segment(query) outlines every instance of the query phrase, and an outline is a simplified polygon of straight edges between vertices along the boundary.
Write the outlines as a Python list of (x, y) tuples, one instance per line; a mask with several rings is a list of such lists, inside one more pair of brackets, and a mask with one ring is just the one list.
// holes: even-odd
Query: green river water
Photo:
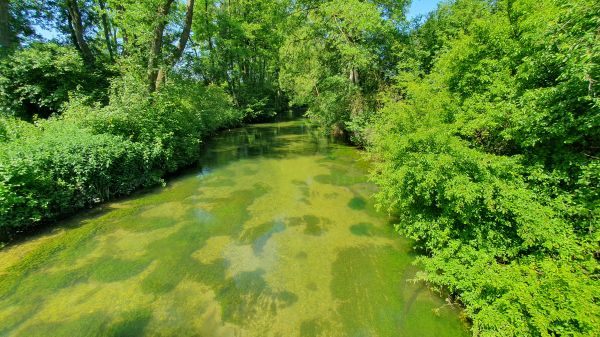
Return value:
[(367, 165), (354, 148), (330, 142), (314, 133), (303, 120), (259, 125), (223, 132), (208, 143), (201, 169), (172, 181), (165, 187), (104, 206), (65, 222), (52, 232), (39, 235), (0, 251), (0, 336), (324, 336), (376, 336), (449, 337), (469, 335), (458, 311), (422, 286), (409, 281), (415, 274), (409, 244), (396, 235), (384, 215), (376, 213), (370, 199), (375, 187), (367, 181)]

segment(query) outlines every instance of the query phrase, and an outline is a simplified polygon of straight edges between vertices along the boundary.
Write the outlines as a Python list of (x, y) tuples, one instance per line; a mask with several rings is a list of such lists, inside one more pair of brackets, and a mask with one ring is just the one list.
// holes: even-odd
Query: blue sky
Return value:
[[(407, 15), (407, 19), (410, 20), (419, 15), (425, 15), (435, 9), (437, 6), (442, 0), (412, 0)], [(49, 39), (56, 38), (57, 34), (54, 30), (50, 29), (46, 29), (42, 27), (35, 26), (36, 31), (41, 34), (44, 38)]]
[(407, 14), (407, 19), (411, 20), (415, 17), (422, 14), (424, 15), (437, 8), (437, 4), (441, 2), (441, 0), (412, 0), (412, 1)]
[(44, 39), (48, 39), (48, 40), (59, 37), (58, 36), (58, 34), (54, 29), (50, 28), (45, 28), (38, 25), (35, 25), (33, 26), (36, 32), (41, 35)]

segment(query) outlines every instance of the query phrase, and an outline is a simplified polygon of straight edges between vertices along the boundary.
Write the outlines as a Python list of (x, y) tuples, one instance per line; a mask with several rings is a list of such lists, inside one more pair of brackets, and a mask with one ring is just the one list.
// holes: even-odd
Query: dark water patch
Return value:
[(130, 336), (132, 337), (144, 335), (147, 326), (152, 318), (152, 312), (147, 309), (140, 309), (134, 311), (126, 312), (119, 317), (114, 323), (109, 326), (106, 332), (107, 336), (121, 337)]
[(333, 192), (329, 193), (324, 194), (324, 197), (328, 199), (333, 199), (339, 196), (339, 193)]
[(383, 234), (383, 233), (382, 229), (376, 227), (371, 223), (360, 223), (353, 225), (350, 227), (350, 231), (355, 235), (360, 236), (372, 236), (379, 235)]
[(303, 218), (304, 224), (308, 226), (314, 226), (319, 224), (320, 223), (320, 219), (317, 217), (313, 215), (305, 215)]
[(293, 217), (286, 219), (288, 226), (293, 227), (299, 226), (303, 224), (303, 221), (301, 217)]
[(327, 230), (320, 222), (318, 223), (307, 223), (305, 229), (303, 233), (307, 235), (318, 236), (323, 235)]
[(354, 194), (353, 200), (357, 198), (358, 199), (362, 199), (364, 202), (364, 207), (360, 210), (365, 213), (377, 218), (381, 218), (382, 214), (377, 210), (376, 205), (373, 199), (373, 195), (375, 194), (376, 190), (370, 189), (364, 187), (365, 184), (354, 185), (349, 187), (350, 191)]
[(274, 233), (278, 233), (283, 231), (286, 227), (283, 221), (279, 220), (267, 222), (257, 226), (245, 229), (241, 234), (239, 242), (245, 244), (252, 244), (258, 241), (268, 240)]
[(122, 281), (132, 277), (142, 272), (150, 263), (146, 260), (142, 260), (138, 259), (134, 260), (126, 260), (113, 257), (104, 257), (92, 262), (86, 266), (87, 272), (86, 274), (89, 273), (90, 279), (102, 282), (111, 282)]
[(308, 184), (304, 181), (299, 180), (295, 179), (291, 181), (291, 185), (292, 184), (299, 187), (308, 186)]
[(170, 292), (178, 286), (183, 281), (187, 279), (195, 280), (199, 278), (199, 273), (206, 272), (205, 266), (201, 264), (197, 261), (189, 257), (185, 258), (179, 258), (171, 264), (166, 260), (161, 260), (156, 268), (151, 272), (142, 280), (141, 285), (142, 290), (148, 293), (160, 295)]
[(215, 289), (223, 285), (226, 279), (226, 271), (230, 264), (226, 259), (221, 258), (216, 260), (209, 264), (198, 264), (196, 270), (197, 271), (194, 275), (194, 280), (201, 282), (210, 286)]
[(0, 325), (0, 336), (8, 336), (10, 331), (12, 331), (32, 317), (40, 310), (43, 308), (43, 301), (36, 301), (33, 303), (19, 303), (17, 311), (13, 311), (10, 316), (4, 318)]
[[(384, 224), (380, 226), (377, 226), (372, 223), (366, 222), (362, 222), (352, 225), (350, 228), (351, 233), (357, 236), (374, 237), (384, 237), (389, 238), (398, 239), (398, 235), (391, 224)], [(403, 253), (408, 254), (408, 251)]]
[(343, 172), (335, 172), (335, 171), (330, 174), (326, 175), (318, 175), (314, 177), (315, 181), (319, 182), (319, 183), (337, 186), (350, 186), (364, 181), (364, 177), (360, 177), (356, 176), (348, 175)]
[(48, 336), (59, 337), (87, 336), (110, 337), (137, 336), (142, 336), (146, 328), (152, 317), (152, 312), (145, 309), (141, 309), (124, 313), (114, 321), (110, 315), (100, 312), (90, 313), (65, 321), (36, 324), (25, 328), (15, 335), (21, 337), (44, 337)]
[(282, 292), (277, 292), (274, 297), (278, 300), (278, 304), (282, 307), (288, 307), (297, 302), (298, 300), (298, 296), (292, 292), (288, 291), (280, 291)]
[(317, 319), (303, 321), (300, 326), (300, 337), (313, 337), (322, 336), (325, 331), (326, 324), (324, 324), (321, 320)]
[(351, 199), (348, 204), (348, 207), (355, 210), (364, 210), (366, 207), (367, 203), (365, 199), (360, 197), (355, 197)]
[(167, 269), (163, 264), (144, 278), (141, 283), (141, 288), (144, 292), (159, 295), (164, 294), (171, 291), (182, 281), (185, 276), (185, 272), (180, 269), (182, 266), (175, 267)]
[(292, 227), (306, 225), (310, 226), (313, 225), (318, 225), (320, 221), (319, 217), (313, 215), (307, 214), (309, 215), (305, 215), (302, 217), (296, 217), (288, 218), (287, 221), (288, 225)]
[(313, 204), (309, 201), (311, 200), (307, 198), (301, 198), (299, 201), (305, 204), (310, 206), (311, 205)]
[(265, 270), (260, 269), (250, 272), (242, 272), (227, 280), (217, 294), (217, 299), (220, 303), (222, 308), (222, 316), (224, 321), (244, 325), (258, 316), (273, 315), (277, 313), (278, 309), (290, 306), (298, 300), (298, 296), (288, 291), (275, 292), (269, 288), (264, 279)]
[(299, 226), (305, 226), (303, 233), (307, 235), (318, 236), (324, 234), (327, 230), (327, 225), (332, 224), (331, 220), (325, 218), (321, 218), (314, 215), (309, 214), (302, 217), (296, 217), (288, 218), (287, 222), (290, 227)]
[(247, 320), (251, 320), (254, 316), (265, 310), (271, 310), (271, 303), (266, 301), (268, 294), (268, 288), (263, 278), (264, 271), (259, 269), (253, 272), (243, 272), (226, 281), (222, 288), (218, 291), (217, 300), (221, 303), (222, 309), (223, 320), (240, 324), (244, 324)]
[(252, 244), (253, 250), (256, 255), (260, 254), (270, 238), (275, 234), (284, 231), (286, 227), (283, 221), (279, 220), (270, 222), (245, 230), (243, 233), (240, 242), (248, 244)]
[(61, 270), (49, 272), (37, 272), (22, 280), (15, 291), (14, 295), (21, 298), (25, 298), (29, 301), (33, 302), (42, 300), (59, 290), (87, 281), (89, 277), (83, 269), (61, 269)]
[(347, 163), (337, 163), (333, 164), (331, 162), (323, 165), (330, 171), (329, 174), (319, 175), (315, 176), (315, 181), (319, 182), (319, 183), (346, 187), (366, 182), (366, 177), (365, 173), (361, 170), (354, 169), (351, 162)]
[(251, 189), (237, 191), (220, 202), (216, 203), (215, 207), (211, 211), (220, 225), (225, 225), (220, 227), (221, 232), (212, 234), (219, 235), (234, 235), (239, 234), (243, 228), (243, 223), (250, 219), (250, 214), (248, 211), (248, 207), (252, 205), (256, 200), (269, 192), (270, 188), (258, 183)]
[(179, 231), (164, 238), (151, 243), (144, 258), (147, 258), (155, 264), (154, 269), (142, 280), (141, 285), (142, 289), (146, 292), (160, 294), (168, 292), (174, 289), (180, 282), (189, 277), (193, 278), (195, 274), (201, 267), (199, 262), (192, 257), (192, 254), (203, 247), (206, 241), (210, 236), (209, 229), (204, 226), (191, 223), (187, 223)]
[(310, 204), (309, 200), (310, 196), (310, 189), (309, 184), (303, 181), (295, 180), (291, 182), (296, 186), (297, 186), (303, 198), (300, 200), (303, 200)]
[(243, 168), (241, 172), (243, 176), (253, 176), (257, 175), (260, 171), (258, 169), (250, 168), (246, 168), (248, 167), (244, 168)]

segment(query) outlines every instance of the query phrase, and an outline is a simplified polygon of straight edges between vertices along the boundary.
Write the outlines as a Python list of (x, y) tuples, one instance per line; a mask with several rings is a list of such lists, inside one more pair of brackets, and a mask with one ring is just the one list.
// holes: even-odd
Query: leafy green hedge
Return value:
[[(505, 1), (457, 0), (443, 4), (411, 37), (413, 45), (407, 48), (406, 57), (413, 57), (401, 65), (395, 88), (388, 93), (384, 106), (373, 119), (377, 123), (371, 136), (370, 151), (376, 163), (373, 178), (381, 188), (377, 198), (381, 206), (397, 217), (397, 230), (415, 240), (422, 272), (417, 277), (436, 288), (448, 290), (454, 300), (464, 305), (475, 336), (599, 336), (600, 329), (600, 98), (598, 94), (600, 50), (598, 27), (600, 20), (600, 3), (586, 0), (527, 0)], [(420, 46), (433, 46), (438, 49), (419, 50)]]
[(115, 75), (112, 71), (106, 68), (100, 62), (92, 68), (85, 65), (77, 50), (71, 47), (59, 45), (55, 43), (33, 43), (26, 48), (19, 49), (5, 57), (0, 58), (0, 115), (19, 117), (30, 121), (35, 115), (45, 119), (52, 114), (59, 112), (63, 104), (69, 100), (69, 94), (74, 91), (98, 101), (106, 101), (110, 77)]
[(238, 124), (244, 118), (241, 113), (233, 109), (228, 95), (219, 87), (207, 87), (184, 81), (178, 81), (150, 98), (144, 90), (135, 92), (120, 90), (117, 84), (110, 104), (104, 107), (87, 105), (84, 101), (73, 99), (61, 117), (39, 122), (35, 125), (10, 119), (3, 119), (0, 123), (0, 241), (8, 239), (15, 233), (61, 217), (82, 208), (128, 194), (141, 187), (159, 184), (163, 176), (198, 160), (201, 139), (218, 129)]
[(53, 219), (59, 216), (98, 202), (107, 200), (116, 195), (126, 195), (141, 186), (157, 183), (160, 172), (153, 171), (144, 145), (125, 140), (121, 137), (107, 134), (95, 134), (74, 124), (51, 122), (38, 137), (25, 139), (3, 146), (3, 154), (0, 160), (0, 220), (2, 232), (6, 235), (23, 227), (36, 224), (44, 220)]

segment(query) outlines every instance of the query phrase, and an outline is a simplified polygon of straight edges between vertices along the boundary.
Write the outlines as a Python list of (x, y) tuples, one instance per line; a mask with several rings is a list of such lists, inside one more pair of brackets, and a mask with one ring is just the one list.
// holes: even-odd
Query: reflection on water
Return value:
[(110, 205), (103, 214), (84, 216), (65, 224), (65, 228), (0, 251), (0, 336), (241, 336), (466, 336), (467, 332), (456, 311), (422, 287), (408, 282), (414, 274), (407, 243), (395, 235), (383, 217), (375, 212), (369, 197), (374, 187), (366, 181), (366, 164), (359, 160), (357, 151), (347, 146), (331, 143), (314, 132), (302, 121), (261, 125), (224, 132), (207, 144), (202, 168), (155, 192)]

